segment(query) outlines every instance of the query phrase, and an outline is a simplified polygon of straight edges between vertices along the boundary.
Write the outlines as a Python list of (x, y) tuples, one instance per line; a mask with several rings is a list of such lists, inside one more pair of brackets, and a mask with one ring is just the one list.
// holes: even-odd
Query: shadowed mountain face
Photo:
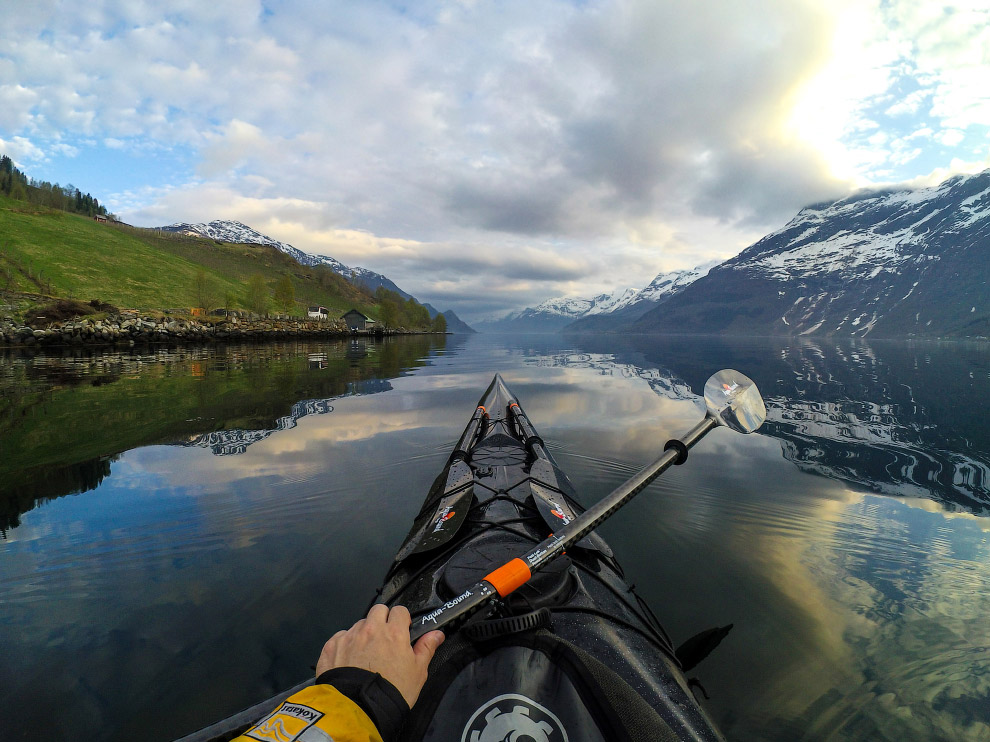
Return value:
[(754, 244), (631, 325), (634, 331), (652, 333), (717, 333), (734, 332), (763, 335), (831, 335), (878, 338), (917, 336), (990, 337), (990, 170), (977, 175), (955, 177), (932, 189), (863, 193), (836, 202), (803, 209), (787, 226)]
[(803, 470), (844, 481), (880, 494), (931, 499), (951, 510), (959, 509), (982, 515), (990, 514), (990, 432), (986, 425), (986, 399), (990, 391), (990, 349), (983, 344), (866, 342), (849, 340), (820, 341), (779, 339), (768, 341), (769, 351), (750, 343), (713, 338), (581, 338), (580, 347), (590, 352), (559, 357), (560, 365), (592, 365), (605, 374), (640, 375), (658, 394), (683, 399), (685, 388), (700, 392), (709, 373), (730, 362), (755, 380), (767, 403), (768, 417), (760, 432), (780, 440), (784, 456)]

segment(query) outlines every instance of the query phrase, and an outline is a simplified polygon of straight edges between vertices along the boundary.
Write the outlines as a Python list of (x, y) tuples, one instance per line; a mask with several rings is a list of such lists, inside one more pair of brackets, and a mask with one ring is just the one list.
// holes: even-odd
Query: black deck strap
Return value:
[(485, 641), (525, 631), (550, 628), (552, 621), (552, 614), (550, 610), (544, 607), (522, 615), (486, 620), (465, 626), (462, 631), (468, 638), (474, 641)]
[(684, 443), (676, 439), (671, 439), (664, 445), (664, 451), (671, 449), (676, 449), (678, 456), (674, 463), (676, 465), (681, 465), (688, 459), (688, 448)]
[(398, 742), (400, 730), (405, 721), (410, 709), (400, 692), (388, 681), (379, 674), (355, 667), (342, 667), (329, 670), (321, 674), (316, 680), (316, 684), (329, 684), (360, 707), (368, 716), (385, 742)]

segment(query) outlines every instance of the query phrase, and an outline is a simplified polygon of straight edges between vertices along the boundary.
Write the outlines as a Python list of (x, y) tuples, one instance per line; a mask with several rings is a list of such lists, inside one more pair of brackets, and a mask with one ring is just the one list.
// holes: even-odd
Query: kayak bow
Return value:
[[(627, 583), (611, 549), (593, 529), (669, 466), (684, 462), (689, 448), (717, 424), (752, 433), (766, 414), (754, 383), (736, 371), (722, 371), (711, 378), (705, 388), (708, 416), (682, 440), (669, 441), (662, 457), (585, 512), (576, 500), (573, 486), (555, 462), (519, 402), (497, 374), (482, 397), (399, 550), (374, 602), (407, 606), (413, 614), (413, 637), (442, 626), (448, 637), (434, 657), (427, 682), (403, 729), (402, 739), (413, 742), (533, 740), (537, 742), (602, 742), (616, 740), (718, 740), (723, 739), (697, 702), (682, 671), (700, 662), (732, 627), (709, 630), (687, 641), (678, 652), (650, 609)], [(256, 720), (312, 680), (186, 739), (190, 742), (220, 739)]]

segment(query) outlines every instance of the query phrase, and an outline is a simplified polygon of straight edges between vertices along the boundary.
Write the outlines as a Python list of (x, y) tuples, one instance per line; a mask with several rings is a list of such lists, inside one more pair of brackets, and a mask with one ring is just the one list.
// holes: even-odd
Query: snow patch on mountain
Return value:
[(611, 293), (600, 295), (591, 300), (592, 306), (586, 311), (584, 316), (587, 316), (611, 313), (628, 305), (636, 300), (640, 293), (639, 289), (631, 288), (619, 289)]
[(293, 246), (262, 234), (240, 222), (228, 220), (215, 220), (208, 223), (178, 223), (159, 228), (160, 230), (195, 236), (202, 236), (222, 242), (237, 244), (254, 244), (272, 247), (296, 259), (300, 264), (310, 266), (325, 265), (335, 272), (349, 279), (363, 279), (384, 278), (379, 274), (361, 267), (352, 268), (329, 256), (314, 255), (304, 252)]
[(661, 273), (655, 277), (651, 283), (641, 291), (637, 295), (630, 304), (642, 301), (657, 302), (666, 297), (678, 293), (692, 283), (707, 275), (711, 269), (723, 262), (719, 260), (714, 260), (687, 270), (679, 270)]
[(909, 267), (939, 260), (939, 255), (926, 253), (923, 246), (926, 236), (935, 231), (960, 232), (989, 217), (990, 187), (953, 204), (953, 191), (973, 176), (959, 176), (934, 187), (915, 190), (869, 192), (857, 194), (833, 203), (805, 208), (783, 228), (769, 235), (725, 266), (735, 270), (752, 271), (771, 279), (783, 281), (840, 274), (846, 280), (873, 280), (884, 274), (899, 275)]
[(525, 315), (531, 316), (536, 314), (577, 319), (581, 317), (610, 314), (644, 301), (656, 302), (667, 296), (678, 293), (684, 288), (705, 275), (721, 261), (715, 260), (688, 270), (680, 270), (661, 273), (644, 289), (622, 288), (587, 299), (571, 297), (557, 297), (546, 300), (536, 307), (511, 316), (514, 317)]

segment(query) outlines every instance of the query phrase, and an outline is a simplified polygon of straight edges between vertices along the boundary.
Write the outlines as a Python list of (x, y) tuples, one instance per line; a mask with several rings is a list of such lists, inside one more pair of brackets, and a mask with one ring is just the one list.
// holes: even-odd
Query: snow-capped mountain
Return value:
[(633, 321), (679, 293), (694, 282), (708, 274), (710, 270), (721, 262), (717, 260), (705, 263), (694, 268), (660, 273), (643, 290), (627, 289), (619, 300), (605, 308), (606, 304), (600, 304), (604, 311), (589, 311), (562, 329), (567, 333), (606, 332)]
[(861, 337), (946, 336), (990, 336), (990, 170), (979, 174), (953, 177), (936, 187), (913, 190), (889, 190), (858, 193), (844, 199), (803, 209), (792, 221), (719, 266), (663, 304), (663, 310), (651, 310), (630, 326), (637, 332), (742, 332), (752, 334), (808, 335), (848, 335)]
[(675, 295), (692, 283), (707, 274), (719, 261), (712, 261), (692, 269), (659, 273), (645, 289), (623, 288), (588, 299), (568, 297), (557, 297), (546, 300), (534, 308), (529, 308), (483, 324), (484, 329), (491, 331), (509, 331), (555, 332), (563, 329), (568, 332), (603, 331), (637, 318), (664, 301)]
[[(240, 222), (228, 220), (215, 220), (208, 223), (178, 223), (158, 228), (162, 231), (204, 237), (222, 242), (237, 244), (254, 244), (272, 247), (290, 256), (303, 265), (310, 266), (325, 265), (335, 272), (373, 292), (382, 287), (397, 293), (405, 299), (414, 298), (385, 276), (376, 272), (360, 267), (349, 267), (332, 257), (306, 253), (291, 245), (269, 237)], [(453, 332), (475, 332), (450, 310), (443, 313), (448, 322), (448, 329)], [(431, 318), (442, 312), (425, 303), (430, 313)]]
[[(267, 236), (240, 222), (227, 220), (215, 220), (208, 223), (191, 224), (187, 223), (178, 223), (159, 228), (159, 230), (204, 237), (222, 242), (238, 244), (253, 244), (269, 246), (289, 255), (305, 266), (326, 265), (339, 274), (363, 284), (366, 279), (377, 277), (392, 285), (386, 287), (397, 291), (409, 299), (409, 295), (395, 287), (390, 280), (380, 274), (359, 267), (351, 268), (332, 257), (308, 254), (290, 245)], [(376, 286), (370, 289), (375, 291)]]
[(637, 294), (633, 303), (648, 301), (657, 303), (678, 293), (699, 279), (707, 275), (712, 268), (720, 264), (721, 260), (714, 260), (688, 270), (679, 270), (659, 274), (650, 284)]
[(602, 294), (591, 300), (591, 305), (583, 316), (592, 316), (612, 313), (624, 307), (637, 300), (640, 291), (634, 288), (626, 288), (624, 289), (619, 289), (609, 294)]
[(639, 292), (636, 288), (617, 289), (611, 293), (599, 295), (590, 299), (567, 297), (557, 297), (548, 299), (536, 306), (517, 312), (511, 313), (503, 318), (477, 324), (486, 331), (543, 332), (556, 332), (579, 318), (609, 313), (626, 304)]

